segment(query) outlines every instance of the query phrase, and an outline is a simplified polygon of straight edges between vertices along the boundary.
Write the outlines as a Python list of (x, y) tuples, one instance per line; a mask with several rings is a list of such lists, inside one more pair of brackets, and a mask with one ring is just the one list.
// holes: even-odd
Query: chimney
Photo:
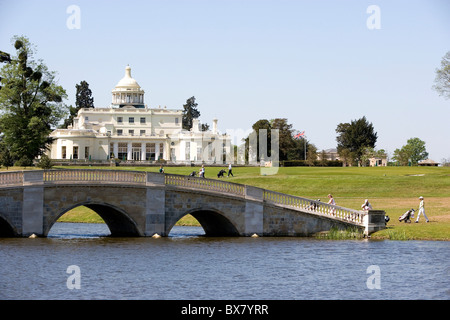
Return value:
[(218, 119), (213, 119), (212, 132), (215, 134), (217, 134), (217, 125)]
[(193, 119), (192, 122), (192, 132), (200, 132), (200, 123), (198, 119)]

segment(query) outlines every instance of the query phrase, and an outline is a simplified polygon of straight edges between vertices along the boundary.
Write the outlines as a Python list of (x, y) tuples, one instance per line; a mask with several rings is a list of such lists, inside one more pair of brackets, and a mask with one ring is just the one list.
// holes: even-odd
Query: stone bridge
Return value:
[(54, 223), (64, 214), (75, 207), (83, 205), (95, 211), (107, 223), (112, 236), (152, 236), (156, 234), (167, 237), (176, 222), (189, 213), (200, 222), (207, 236), (250, 236), (255, 234), (259, 236), (309, 236), (333, 228), (344, 229), (354, 227), (369, 234), (385, 227), (385, 211), (374, 211), (364, 212), (318, 202), (316, 206), (311, 206), (312, 200), (262, 189), (251, 186), (232, 183), (219, 180), (167, 174), (114, 170), (32, 170), (0, 173), (0, 236), (26, 237), (33, 234), (43, 237), (47, 236)]

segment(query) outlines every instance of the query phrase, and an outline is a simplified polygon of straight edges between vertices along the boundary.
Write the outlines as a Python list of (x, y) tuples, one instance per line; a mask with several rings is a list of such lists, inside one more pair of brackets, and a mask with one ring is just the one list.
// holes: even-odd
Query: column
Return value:
[(141, 160), (144, 161), (146, 160), (146, 143), (144, 142), (142, 143), (141, 144)]
[(132, 160), (132, 142), (128, 142), (127, 147), (127, 160)]
[(159, 158), (160, 146), (160, 142), (156, 142), (155, 145), (155, 160), (158, 160)]
[(113, 142), (113, 149), (114, 157), (117, 158), (118, 158), (118, 142)]

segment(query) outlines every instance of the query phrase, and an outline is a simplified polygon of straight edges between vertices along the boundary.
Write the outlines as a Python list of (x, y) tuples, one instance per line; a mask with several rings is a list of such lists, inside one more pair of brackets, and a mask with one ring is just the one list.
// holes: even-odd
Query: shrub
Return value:
[(43, 154), (37, 164), (37, 166), (43, 169), (51, 169), (53, 167), (53, 163), (51, 159), (46, 155), (44, 153), (44, 156)]

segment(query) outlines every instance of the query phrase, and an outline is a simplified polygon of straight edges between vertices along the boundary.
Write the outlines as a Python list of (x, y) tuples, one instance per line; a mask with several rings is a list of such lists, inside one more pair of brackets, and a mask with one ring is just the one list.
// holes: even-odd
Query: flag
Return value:
[(294, 136), (294, 139), (298, 139), (305, 136), (305, 131), (303, 131)]

